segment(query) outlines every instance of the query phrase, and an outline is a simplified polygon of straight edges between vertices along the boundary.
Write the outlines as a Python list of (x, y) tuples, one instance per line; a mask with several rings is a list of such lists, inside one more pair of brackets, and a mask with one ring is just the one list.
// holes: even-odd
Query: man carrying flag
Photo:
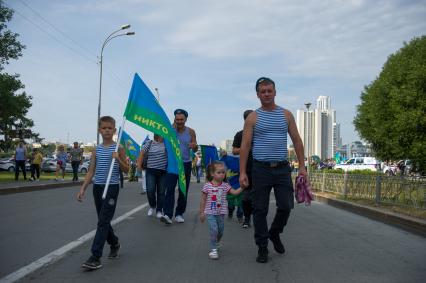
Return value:
[[(195, 131), (185, 125), (188, 117), (188, 112), (182, 109), (177, 109), (173, 112), (175, 117), (173, 126), (176, 131), (180, 146), (180, 150), (184, 168), (186, 183), (186, 194), (184, 194), (180, 188), (179, 195), (175, 212), (175, 221), (179, 223), (184, 223), (183, 215), (186, 209), (187, 201), (187, 197), (191, 175), (192, 161), (191, 163), (190, 149), (197, 153), (198, 148)], [(173, 211), (175, 199), (175, 189), (178, 179), (178, 175), (174, 174), (168, 174), (166, 182), (166, 191), (164, 209), (164, 214), (161, 221), (168, 225), (172, 224)]]

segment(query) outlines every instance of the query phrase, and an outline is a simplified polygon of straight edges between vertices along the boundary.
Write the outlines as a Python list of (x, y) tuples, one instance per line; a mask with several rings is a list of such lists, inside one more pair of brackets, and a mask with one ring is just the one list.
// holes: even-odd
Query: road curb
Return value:
[(426, 237), (426, 221), (412, 217), (394, 213), (389, 211), (384, 211), (376, 208), (336, 199), (317, 194), (314, 194), (317, 201), (342, 209), (367, 217), (371, 219), (385, 223), (405, 230), (423, 237)]
[(55, 182), (44, 184), (39, 184), (20, 186), (16, 186), (5, 188), (1, 188), (0, 191), (0, 195), (4, 195), (11, 194), (28, 192), (33, 191), (45, 190), (59, 188), (75, 186), (79, 186), (84, 182), (82, 181), (79, 181), (75, 182)]

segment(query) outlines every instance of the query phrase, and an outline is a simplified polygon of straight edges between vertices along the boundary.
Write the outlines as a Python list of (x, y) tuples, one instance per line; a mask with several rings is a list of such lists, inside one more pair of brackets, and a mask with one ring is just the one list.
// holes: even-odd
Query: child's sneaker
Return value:
[(219, 255), (217, 249), (212, 249), (209, 253), (209, 258), (212, 259), (218, 259), (219, 257)]
[(113, 259), (118, 257), (118, 251), (119, 251), (121, 246), (120, 243), (117, 243), (117, 244), (113, 246), (111, 244), (110, 248), (110, 252), (108, 256), (109, 259)]
[(153, 208), (149, 208), (147, 215), (147, 216), (151, 217), (153, 215), (154, 211), (154, 209)]
[(87, 269), (90, 270), (94, 270), (98, 269), (103, 266), (102, 265), (100, 259), (95, 257), (96, 256), (90, 256), (90, 257), (86, 262), (82, 264), (82, 267)]

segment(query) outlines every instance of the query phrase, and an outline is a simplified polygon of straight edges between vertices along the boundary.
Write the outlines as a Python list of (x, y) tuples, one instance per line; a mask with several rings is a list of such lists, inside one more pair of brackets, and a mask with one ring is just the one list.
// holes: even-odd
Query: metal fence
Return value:
[(426, 209), (426, 178), (416, 178), (397, 176), (381, 176), (367, 175), (345, 174), (319, 173), (310, 172), (309, 178), (313, 188), (316, 191), (329, 192), (341, 195), (345, 197), (372, 200), (377, 204), (385, 203), (410, 207), (418, 209)]

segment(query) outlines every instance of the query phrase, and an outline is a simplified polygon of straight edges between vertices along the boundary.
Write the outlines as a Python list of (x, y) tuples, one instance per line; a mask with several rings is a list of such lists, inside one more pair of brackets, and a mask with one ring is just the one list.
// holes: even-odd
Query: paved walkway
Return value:
[[(270, 261), (266, 264), (255, 263), (256, 249), (253, 238), (253, 229), (244, 230), (234, 220), (227, 220), (219, 260), (213, 261), (208, 258), (208, 228), (206, 223), (202, 224), (198, 219), (198, 209), (201, 185), (192, 183), (189, 198), (189, 204), (184, 224), (174, 224), (168, 227), (154, 218), (146, 216), (146, 208), (120, 222), (115, 228), (122, 244), (120, 259), (113, 260), (103, 259), (104, 268), (93, 272), (84, 272), (79, 265), (89, 257), (90, 241), (75, 249), (58, 262), (37, 271), (24, 279), (23, 282), (186, 282), (385, 282), (423, 282), (426, 272), (424, 266), (426, 239), (382, 223), (323, 204), (314, 202), (311, 207), (297, 206), (293, 212), (283, 236), (287, 251), (285, 255), (276, 254), (270, 246)], [(271, 207), (268, 219), (272, 220), (275, 209), (272, 198)], [(141, 196), (137, 190), (126, 190), (122, 192)], [(119, 205), (127, 205), (119, 201)]]

